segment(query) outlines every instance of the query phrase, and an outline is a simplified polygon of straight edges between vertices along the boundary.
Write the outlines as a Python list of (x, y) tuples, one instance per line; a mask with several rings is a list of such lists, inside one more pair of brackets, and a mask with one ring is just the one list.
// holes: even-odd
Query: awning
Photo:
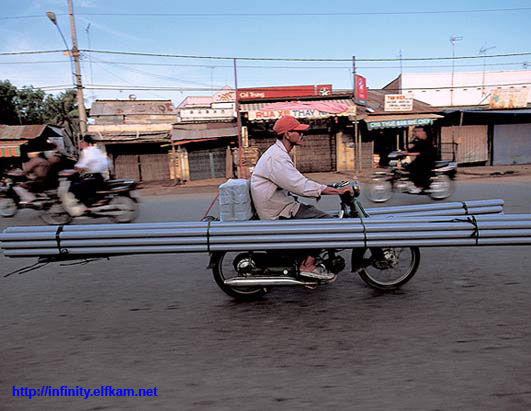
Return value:
[(205, 128), (191, 127), (197, 125), (175, 125), (172, 131), (172, 138), (174, 141), (187, 140), (192, 140), (196, 141), (224, 137), (234, 137), (238, 135), (237, 127), (232, 125), (228, 126), (212, 128), (210, 127)]
[(369, 130), (385, 128), (402, 128), (412, 126), (424, 126), (433, 124), (433, 121), (444, 117), (437, 114), (421, 113), (416, 114), (403, 114), (381, 115), (368, 116), (364, 121), (366, 122)]
[(248, 103), (244, 103), (240, 104), (240, 111), (248, 113), (248, 120), (266, 120), (277, 119), (286, 115), (290, 115), (296, 118), (312, 119), (327, 118), (331, 116), (354, 116), (356, 113), (356, 107), (352, 99), (343, 98), (345, 99), (329, 99), (302, 101), (295, 101), (271, 103), (272, 102)]
[(444, 112), (448, 114), (458, 112), (458, 113), (462, 112), (468, 114), (494, 115), (531, 115), (531, 109), (519, 109), (497, 110), (491, 110), (487, 109), (483, 110), (468, 110), (464, 109), (462, 110), (447, 110)]
[(20, 146), (26, 143), (28, 141), (0, 141), (0, 157), (20, 157)]

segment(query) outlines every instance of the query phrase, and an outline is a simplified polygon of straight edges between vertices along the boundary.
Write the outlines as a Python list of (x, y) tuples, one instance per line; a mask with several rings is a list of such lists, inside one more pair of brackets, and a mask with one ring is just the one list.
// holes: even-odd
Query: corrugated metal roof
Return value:
[(0, 139), (5, 140), (27, 139), (28, 140), (37, 138), (42, 135), (47, 126), (48, 125), (28, 125), (20, 126), (0, 125)]
[(167, 132), (159, 133), (161, 132), (147, 133), (104, 133), (94, 132), (89, 135), (93, 135), (98, 142), (156, 142), (161, 141), (168, 140), (170, 136)]
[(153, 100), (141, 101), (133, 100), (101, 101), (96, 100), (92, 105), (90, 111), (90, 116), (125, 115), (137, 114), (138, 115), (157, 115), (177, 114), (177, 111), (171, 100)]

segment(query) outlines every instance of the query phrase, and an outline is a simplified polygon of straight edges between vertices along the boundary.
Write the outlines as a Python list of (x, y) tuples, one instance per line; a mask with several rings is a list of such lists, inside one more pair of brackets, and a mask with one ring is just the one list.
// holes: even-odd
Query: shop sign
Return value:
[(413, 97), (408, 97), (404, 95), (398, 94), (386, 94), (385, 97), (384, 111), (394, 112), (411, 111), (413, 110)]
[(527, 107), (529, 92), (529, 88), (517, 87), (519, 88), (505, 89), (492, 89), (491, 94), (489, 108), (495, 109), (506, 108), (523, 108)]
[(267, 99), (274, 98), (293, 97), (316, 96), (328, 96), (332, 94), (332, 85), (328, 84), (323, 85), (314, 85), (294, 86), (276, 87), (250, 88), (238, 89), (238, 96), (240, 100), (251, 99)]
[(307, 109), (295, 109), (273, 110), (256, 110), (247, 112), (249, 120), (268, 120), (277, 119), (287, 115), (292, 116), (296, 118), (311, 119), (327, 118), (333, 116), (353, 116), (356, 114), (356, 110), (355, 106), (348, 106), (346, 111), (339, 113), (331, 113), (309, 108)]
[(367, 87), (366, 84), (366, 78), (362, 76), (358, 75), (355, 75), (355, 87), (356, 99), (356, 103), (362, 105), (367, 105), (368, 97)]
[(367, 122), (368, 130), (378, 129), (385, 128), (400, 128), (412, 126), (425, 126), (433, 124), (433, 119), (422, 119), (409, 119), (395, 120), (379, 121)]

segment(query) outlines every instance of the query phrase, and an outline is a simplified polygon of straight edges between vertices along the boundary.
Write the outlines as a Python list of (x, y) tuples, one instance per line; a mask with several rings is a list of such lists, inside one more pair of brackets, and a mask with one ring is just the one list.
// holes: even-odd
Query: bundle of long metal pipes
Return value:
[(6, 229), (0, 236), (5, 255), (9, 257), (48, 257), (103, 256), (133, 254), (254, 250), (379, 247), (426, 246), (505, 245), (531, 245), (531, 214), (499, 215), (451, 217), (410, 217), (347, 219), (323, 219), (268, 221), (222, 222), (196, 222), (118, 225), (108, 225), (40, 227), (13, 227)]
[(370, 216), (387, 215), (416, 216), (429, 215), (474, 215), (502, 213), (504, 202), (502, 199), (489, 199), (487, 200), (475, 200), (459, 202), (446, 202), (425, 204), (402, 206), (391, 206), (375, 208), (368, 208), (366, 210)]

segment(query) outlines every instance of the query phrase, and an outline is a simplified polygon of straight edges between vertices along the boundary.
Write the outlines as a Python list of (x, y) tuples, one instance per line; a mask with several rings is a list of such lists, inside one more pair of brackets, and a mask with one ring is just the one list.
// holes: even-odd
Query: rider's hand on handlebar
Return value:
[(354, 196), (354, 191), (353, 187), (349, 184), (345, 186), (344, 187), (338, 188), (338, 194), (341, 195), (342, 195), (348, 192), (352, 196)]

